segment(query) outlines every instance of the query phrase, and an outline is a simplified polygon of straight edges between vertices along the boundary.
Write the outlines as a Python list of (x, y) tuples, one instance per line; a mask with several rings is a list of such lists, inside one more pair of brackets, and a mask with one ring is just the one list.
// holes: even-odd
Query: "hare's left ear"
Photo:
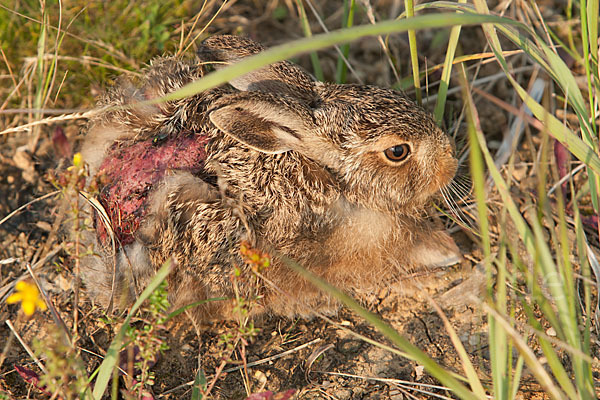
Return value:
[[(285, 61), (281, 61), (261, 68), (232, 79), (228, 82), (239, 91), (255, 91), (282, 94), (309, 102), (314, 101), (318, 97), (315, 90), (315, 80), (310, 74), (295, 64)], [(217, 70), (240, 61), (245, 58), (259, 53), (264, 50), (264, 47), (250, 39), (241, 36), (223, 35), (215, 35), (207, 39), (200, 45), (197, 53), (200, 61), (210, 64)]]
[(291, 150), (302, 151), (306, 146), (306, 139), (309, 135), (310, 128), (307, 126), (313, 118), (300, 105), (296, 107), (266, 96), (252, 95), (238, 96), (229, 99), (227, 105), (214, 109), (208, 116), (215, 126), (232, 137), (254, 149), (265, 153), (278, 154)]

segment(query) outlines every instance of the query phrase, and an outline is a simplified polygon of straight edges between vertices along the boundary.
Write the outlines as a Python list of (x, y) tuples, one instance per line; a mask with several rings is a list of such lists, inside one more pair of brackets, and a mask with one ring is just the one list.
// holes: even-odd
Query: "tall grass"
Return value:
[[(581, 223), (569, 227), (565, 213), (561, 209), (565, 201), (558, 200), (559, 213), (544, 194), (548, 177), (548, 169), (540, 168), (536, 218), (525, 220), (510, 193), (507, 182), (495, 165), (478, 122), (477, 110), (465, 76), (462, 83), (466, 89), (464, 99), (469, 123), (472, 177), (474, 181), (484, 259), (488, 275), (488, 295), (481, 307), (488, 313), (492, 377), (493, 386), (486, 389), (497, 399), (514, 399), (519, 391), (524, 363), (550, 398), (592, 399), (596, 397), (591, 365), (590, 330), (590, 280), (573, 280), (574, 269), (569, 256), (572, 245), (583, 257), (589, 249)], [(595, 176), (600, 166), (596, 150), (594, 114), (598, 100), (598, 75), (597, 60), (586, 56), (579, 58), (586, 66), (588, 93), (584, 96), (575, 82), (575, 77), (553, 48), (528, 27), (516, 21), (491, 15), (485, 2), (476, 0), (474, 6), (464, 4), (430, 3), (425, 6), (446, 9), (461, 10), (460, 14), (437, 13), (353, 28), (319, 35), (269, 50), (209, 76), (158, 101), (182, 97), (220, 84), (237, 75), (302, 52), (312, 51), (335, 44), (351, 41), (363, 36), (454, 26), (446, 59), (443, 85), (448, 85), (460, 25), (482, 24), (487, 40), (507, 78), (523, 101), (542, 124), (546, 155), (548, 148), (548, 134), (567, 147), (576, 158), (587, 166), (590, 179), (587, 187), (596, 208)], [(503, 55), (498, 32), (502, 33), (544, 70), (562, 91), (561, 95), (580, 120), (581, 136), (563, 124), (541, 104), (537, 103), (515, 79)], [(451, 373), (440, 368), (421, 352), (408, 343), (381, 321), (361, 308), (345, 295), (288, 260), (289, 266), (357, 312), (413, 359), (417, 360), (461, 398), (484, 398), (482, 391), (483, 383), (471, 374), (471, 390), (467, 390)], [(487, 224), (489, 214), (483, 172), (487, 169), (504, 204), (500, 213), (507, 223), (514, 225), (518, 235), (518, 241), (503, 233), (497, 254), (492, 254)], [(557, 339), (552, 340), (541, 330), (542, 326), (535, 316), (534, 309), (539, 309), (557, 334)], [(515, 307), (523, 308), (529, 316), (528, 332), (523, 332), (513, 319)], [(508, 287), (516, 281), (524, 279), (528, 296), (508, 292)], [(558, 212), (558, 222), (550, 233), (552, 240), (548, 244), (544, 227)], [(523, 245), (534, 264), (528, 267), (515, 248)], [(531, 332), (535, 335), (535, 345), (545, 356), (547, 369), (528, 340)], [(591, 276), (585, 257), (579, 261), (580, 275)], [(582, 301), (584, 308), (579, 308), (577, 285), (582, 285), (586, 294)], [(577, 238), (576, 243), (570, 243), (565, 232), (574, 228)], [(547, 154), (538, 165), (544, 167), (549, 160)], [(513, 348), (519, 353), (515, 361), (510, 354)], [(438, 104), (443, 104), (445, 93), (443, 89)], [(437, 116), (439, 121), (442, 115), (439, 107)], [(590, 43), (584, 43), (584, 47), (593, 48)]]

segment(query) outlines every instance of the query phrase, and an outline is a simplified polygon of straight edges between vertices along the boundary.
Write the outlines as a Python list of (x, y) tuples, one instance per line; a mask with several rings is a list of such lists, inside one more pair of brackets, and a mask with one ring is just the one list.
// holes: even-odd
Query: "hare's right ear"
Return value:
[(254, 96), (245, 96), (250, 98), (238, 99), (209, 113), (209, 117), (213, 124), (222, 131), (254, 149), (266, 153), (277, 154), (292, 150), (300, 150), (305, 147), (309, 129), (304, 121), (311, 121), (310, 115), (305, 115), (301, 110), (271, 99), (258, 99)]

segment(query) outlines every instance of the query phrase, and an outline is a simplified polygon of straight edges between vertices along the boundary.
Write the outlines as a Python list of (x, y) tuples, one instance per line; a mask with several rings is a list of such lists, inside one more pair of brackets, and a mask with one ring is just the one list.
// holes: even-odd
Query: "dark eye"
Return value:
[(384, 152), (385, 156), (392, 162), (398, 162), (402, 161), (406, 159), (410, 153), (410, 148), (408, 144), (403, 144), (388, 148)]

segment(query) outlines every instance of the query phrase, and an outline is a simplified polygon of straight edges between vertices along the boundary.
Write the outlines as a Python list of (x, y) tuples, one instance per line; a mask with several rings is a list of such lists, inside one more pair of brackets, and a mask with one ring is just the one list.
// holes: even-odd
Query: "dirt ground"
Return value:
[[(256, 322), (261, 332), (246, 350), (248, 363), (258, 363), (246, 370), (251, 392), (297, 390), (296, 399), (428, 399), (431, 395), (420, 393), (421, 389), (451, 398), (453, 394), (434, 385), (439, 385), (417, 363), (361, 340), (356, 333), (387, 344), (386, 339), (359, 317), (344, 308), (328, 321), (317, 317), (311, 320), (267, 316)], [(60, 236), (58, 232), (59, 201), (45, 175), (60, 162), (61, 152), (52, 136), (62, 130), (75, 148), (86, 121), (76, 120), (41, 127), (38, 151), (30, 156), (21, 150), (32, 138), (26, 134), (5, 135), (0, 140), (0, 218), (5, 217), (29, 202), (34, 202), (0, 224), (0, 298), (5, 299), (15, 280), (25, 274), (26, 263), (37, 266), (36, 271), (57, 310), (70, 328), (73, 322), (73, 264), (59, 248)], [(439, 305), (457, 333), (481, 376), (489, 376), (489, 349), (486, 341), (487, 319), (479, 307), (485, 288), (485, 273), (479, 265), (482, 255), (470, 234), (450, 221), (442, 219), (465, 255), (461, 263), (448, 268), (429, 271), (420, 277), (401, 277), (393, 285), (382, 287), (378, 293), (366, 293), (359, 299), (367, 308), (380, 316), (405, 337), (446, 368), (462, 373), (461, 364), (442, 319), (431, 304)], [(200, 366), (210, 378), (219, 364), (219, 337), (231, 327), (231, 321), (215, 324), (198, 335), (185, 321), (168, 324), (165, 336), (169, 349), (161, 355), (153, 369), (156, 375), (155, 398), (177, 399), (190, 397), (191, 389), (185, 384), (193, 380)], [(209, 28), (210, 33), (243, 33), (269, 46), (303, 37), (300, 26), (294, 14), (280, 20), (259, 15), (267, 12), (251, 2), (239, 2), (222, 13)], [(89, 372), (97, 367), (113, 336), (111, 325), (106, 323), (101, 310), (90, 305), (83, 290), (78, 306), (80, 311), (78, 347)], [(393, 77), (376, 39), (366, 37), (351, 46), (350, 61), (366, 83), (389, 87)], [(14, 365), (36, 369), (31, 358), (17, 340), (12, 341), (0, 370), (0, 390), (10, 398), (44, 398), (15, 372)], [(5, 320), (10, 320), (26, 343), (48, 338), (53, 324), (49, 311), (38, 313), (30, 321), (17, 317), (17, 306), (7, 306), (2, 300), (0, 308), (0, 351), (11, 334)], [(490, 147), (500, 142), (511, 117), (488, 102), (479, 102), (478, 109)], [(225, 368), (232, 370), (216, 382), (213, 398), (243, 399), (247, 396), (242, 369), (233, 363)], [(521, 184), (513, 190), (526, 194), (535, 188), (535, 182), (526, 180), (531, 166), (531, 148), (540, 142), (534, 136), (520, 147), (514, 177)], [(425, 46), (433, 42), (437, 32), (419, 32), (420, 52), (431, 66), (443, 62), (443, 50)], [(453, 129), (461, 108), (460, 91), (449, 98), (447, 122), (459, 145), (464, 144), (463, 126)], [(480, 29), (468, 28), (463, 32), (462, 51), (472, 53), (482, 52), (484, 42)], [(407, 75), (408, 44), (406, 35), (396, 35), (390, 41), (391, 51), (398, 55), (402, 76)], [(336, 55), (333, 49), (320, 52), (326, 78), (331, 79), (334, 74)], [(483, 89), (501, 98), (509, 96), (506, 82), (498, 81)], [(522, 399), (546, 398), (538, 386), (532, 384), (523, 388)], [(376, 2), (378, 14), (382, 20), (397, 2)], [(496, 74), (499, 70), (494, 63), (483, 65), (480, 77)], [(311, 65), (307, 55), (295, 60), (310, 71)], [(90, 93), (104, 82), (90, 82)], [(327, 21), (328, 26), (336, 26), (336, 16)], [(498, 233), (497, 221), (492, 221), (492, 232)], [(526, 370), (524, 382), (533, 381)], [(330, 10), (322, 9), (322, 15), (332, 15)], [(490, 199), (491, 208), (496, 200), (492, 192)], [(5, 117), (7, 126), (16, 122)]]

